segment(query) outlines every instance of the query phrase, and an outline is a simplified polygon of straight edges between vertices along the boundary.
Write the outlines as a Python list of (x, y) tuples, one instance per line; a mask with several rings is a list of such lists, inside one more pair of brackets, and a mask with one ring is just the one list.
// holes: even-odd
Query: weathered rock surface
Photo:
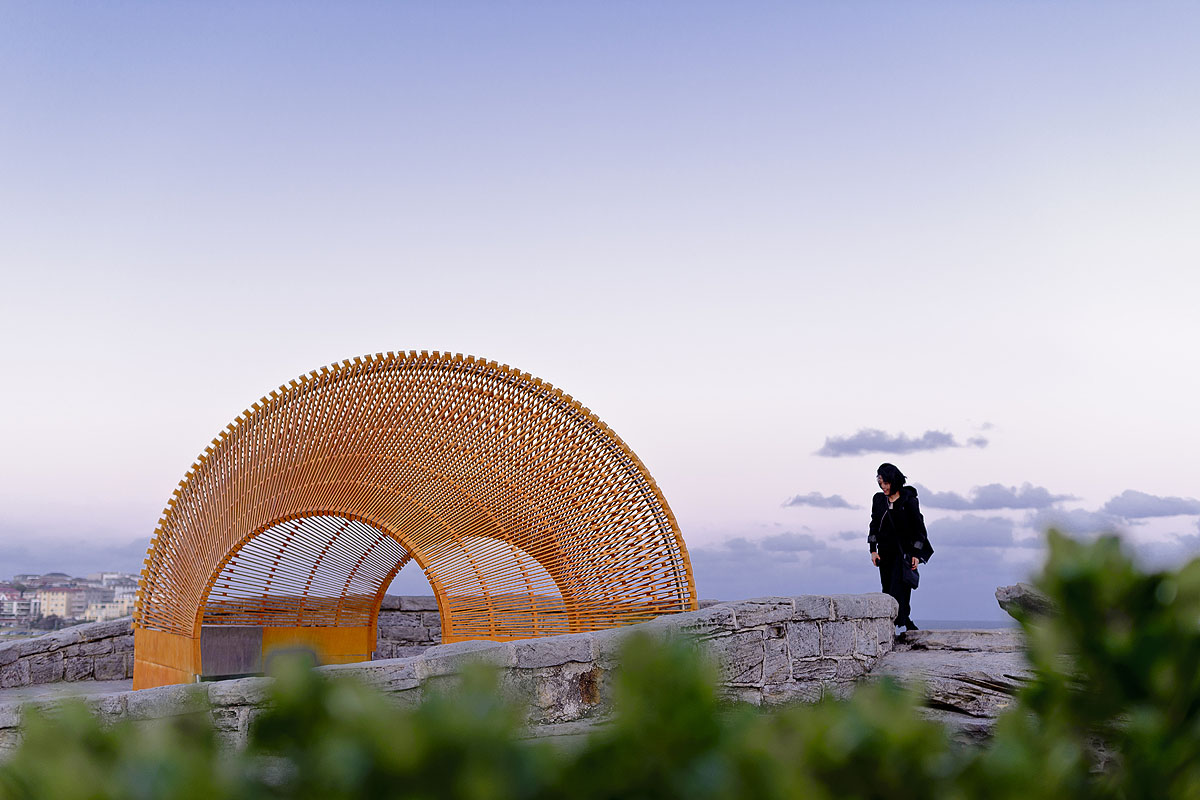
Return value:
[[(625, 628), (514, 642), (469, 641), (435, 646), (403, 645), (419, 651), (397, 658), (319, 668), (324, 675), (352, 675), (378, 688), (398, 704), (411, 705), (429, 691), (453, 690), (466, 664), (481, 660), (501, 669), (501, 690), (528, 703), (530, 731), (571, 736), (610, 717), (612, 673), (619, 668), (617, 655), (624, 640), (639, 630), (654, 636), (683, 633), (695, 637), (696, 648), (717, 662), (722, 680), (720, 690), (727, 699), (759, 705), (811, 701), (847, 695), (859, 681), (888, 676), (922, 689), (930, 716), (949, 724), (965, 739), (984, 738), (1029, 674), (1018, 630), (913, 631), (894, 641), (892, 632), (897, 603), (885, 594), (761, 598), (715, 605)], [(180, 714), (209, 713), (222, 739), (232, 747), (244, 742), (251, 721), (261, 712), (271, 678), (244, 679), (96, 695), (87, 700), (105, 720), (155, 718)], [(130, 662), (128, 621), (93, 630), (76, 629), (18, 648), (10, 645), (0, 652), (0, 687), (25, 685), (56, 676), (85, 682), (123, 674)], [(386, 601), (397, 608), (385, 613), (414, 615), (379, 628), (432, 635), (436, 614), (423, 599), (397, 598)], [(0, 700), (0, 752), (16, 742), (20, 700), (7, 704)]]
[(998, 604), (1011, 616), (1019, 619), (1021, 613), (1035, 616), (1048, 614), (1054, 612), (1054, 606), (1048, 597), (1030, 584), (1021, 582), (1014, 585), (998, 587), (995, 593)]
[[(721, 690), (728, 698), (758, 705), (812, 700), (845, 694), (891, 649), (896, 600), (879, 593), (866, 595), (771, 597), (714, 605), (692, 612), (668, 615), (636, 626), (514, 642), (466, 641), (433, 646), (407, 658), (382, 659), (364, 663), (319, 667), (323, 675), (351, 675), (378, 688), (398, 704), (411, 705), (429, 692), (454, 690), (468, 664), (481, 661), (499, 668), (501, 690), (527, 705), (530, 730), (553, 725), (555, 730), (576, 731), (611, 714), (612, 672), (619, 669), (619, 652), (626, 639), (640, 631), (652, 636), (691, 635), (697, 650), (715, 661), (722, 677)], [(222, 740), (231, 747), (244, 743), (251, 720), (261, 712), (270, 678), (246, 678), (236, 680), (162, 687), (88, 698), (107, 719), (146, 719), (194, 713), (209, 713)], [(0, 680), (15, 669), (24, 668), (47, 674), (64, 672), (66, 662), (83, 657), (81, 648), (64, 655), (63, 648), (82, 644), (77, 631), (46, 650), (40, 642), (24, 657), (0, 667)], [(394, 631), (428, 629), (430, 612), (419, 601), (411, 611), (387, 611), (392, 614), (420, 614), (420, 624), (380, 625)], [(127, 654), (114, 647), (90, 656), (95, 677), (107, 674), (107, 659), (123, 659)], [(6, 707), (0, 697), (0, 734), (12, 739), (15, 727), (3, 724)], [(81, 677), (87, 670), (71, 662), (72, 674)], [(16, 720), (19, 702), (6, 711)], [(404, 598), (388, 604), (404, 606)]]
[(872, 678), (888, 676), (923, 692), (931, 717), (950, 725), (962, 738), (976, 739), (988, 736), (996, 717), (1013, 704), (1015, 694), (1032, 675), (1022, 650), (1020, 631), (1014, 630), (961, 630), (957, 631), (913, 631), (904, 635), (890, 653), (881, 658), (871, 674)]
[(117, 620), (79, 625), (31, 638), (0, 643), (0, 690), (62, 682), (123, 680), (132, 677), (133, 659), (133, 637), (130, 617)]
[(1014, 628), (998, 629), (952, 630), (933, 630), (911, 631), (902, 636), (897, 649), (904, 651), (960, 651), (970, 653), (997, 653), (1002, 652), (1015, 653), (1022, 652), (1023, 646), (1020, 632)]

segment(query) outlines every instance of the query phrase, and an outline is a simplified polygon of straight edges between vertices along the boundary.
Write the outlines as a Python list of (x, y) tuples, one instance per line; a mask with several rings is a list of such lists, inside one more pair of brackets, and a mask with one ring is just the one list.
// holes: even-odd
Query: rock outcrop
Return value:
[(1014, 693), (1032, 676), (1023, 652), (1020, 631), (1013, 629), (995, 630), (946, 630), (912, 631), (903, 635), (890, 653), (881, 658), (871, 677), (889, 676), (922, 692), (931, 717), (947, 724), (963, 739), (976, 740), (989, 736), (996, 717), (1012, 705)]
[(1030, 584), (1021, 582), (1014, 585), (998, 587), (995, 594), (998, 603), (1004, 610), (1016, 619), (1020, 619), (1022, 615), (1029, 616), (1039, 616), (1054, 612), (1054, 606), (1048, 597)]

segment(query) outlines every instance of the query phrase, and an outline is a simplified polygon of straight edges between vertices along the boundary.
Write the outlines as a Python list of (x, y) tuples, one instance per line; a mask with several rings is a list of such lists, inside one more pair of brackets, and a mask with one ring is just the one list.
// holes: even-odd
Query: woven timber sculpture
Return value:
[(324, 664), (368, 660), (375, 647), (377, 617), (384, 590), (410, 559), (424, 570), (440, 607), (443, 641), (516, 639), (607, 628), (696, 607), (696, 592), (686, 547), (667, 502), (635, 454), (596, 416), (557, 388), (502, 364), (459, 355), (409, 352), (355, 358), (296, 379), (253, 405), (221, 432), (184, 477), (168, 504), (148, 550), (135, 612), (135, 689), (191, 681), (198, 677), (256, 673), (276, 649), (305, 646)]

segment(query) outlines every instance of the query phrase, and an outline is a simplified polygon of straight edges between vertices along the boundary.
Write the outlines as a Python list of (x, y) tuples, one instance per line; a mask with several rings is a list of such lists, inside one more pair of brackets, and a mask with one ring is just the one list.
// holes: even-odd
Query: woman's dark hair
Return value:
[(877, 470), (877, 476), (890, 485), (891, 490), (895, 492), (905, 485), (906, 477), (897, 467), (889, 463), (882, 463)]

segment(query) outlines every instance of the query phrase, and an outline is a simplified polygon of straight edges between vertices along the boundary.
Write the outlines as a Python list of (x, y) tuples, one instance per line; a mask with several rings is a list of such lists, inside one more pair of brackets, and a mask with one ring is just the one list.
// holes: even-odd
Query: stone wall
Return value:
[[(401, 704), (417, 704), (425, 691), (451, 686), (466, 663), (480, 660), (500, 668), (502, 692), (529, 704), (528, 723), (535, 729), (602, 718), (611, 711), (611, 678), (623, 640), (638, 630), (657, 636), (683, 634), (693, 637), (700, 652), (714, 659), (720, 670), (722, 692), (731, 699), (756, 704), (773, 704), (796, 700), (813, 701), (827, 694), (841, 695), (892, 649), (895, 601), (885, 594), (779, 597), (720, 604), (698, 611), (661, 617), (650, 622), (612, 630), (510, 642), (472, 641), (433, 646), (414, 656), (318, 668), (328, 676), (351, 676), (379, 689)], [(271, 678), (244, 678), (99, 695), (86, 700), (103, 720), (144, 720), (190, 713), (209, 713), (225, 742), (235, 746), (244, 742), (249, 726), (264, 704)], [(16, 743), (21, 704), (0, 702), (0, 750)], [(426, 610), (413, 608), (404, 621), (425, 620)], [(394, 629), (428, 628), (423, 625), (397, 624)]]
[(441, 643), (441, 621), (436, 599), (432, 596), (402, 596), (386, 595), (382, 602), (378, 620), (377, 648), (373, 656), (376, 659), (402, 658), (417, 655), (429, 647)]
[[(130, 617), (107, 622), (78, 625), (33, 638), (0, 643), (0, 689), (56, 682), (125, 680), (132, 677), (132, 660), (133, 640)], [(387, 595), (384, 599), (380, 613), (376, 658), (395, 658), (416, 655), (441, 641), (440, 617), (434, 597)]]
[(74, 626), (37, 637), (0, 644), (0, 689), (63, 681), (122, 680), (133, 677), (133, 640), (130, 617), (118, 620)]
[(698, 636), (702, 650), (712, 655), (720, 666), (722, 691), (729, 698), (756, 704), (774, 704), (796, 700), (815, 701), (825, 694), (839, 694), (872, 669), (877, 659), (892, 649), (897, 602), (887, 595), (878, 593), (859, 595), (801, 596), (790, 598), (765, 598), (716, 605), (702, 611), (661, 618), (650, 623)]

